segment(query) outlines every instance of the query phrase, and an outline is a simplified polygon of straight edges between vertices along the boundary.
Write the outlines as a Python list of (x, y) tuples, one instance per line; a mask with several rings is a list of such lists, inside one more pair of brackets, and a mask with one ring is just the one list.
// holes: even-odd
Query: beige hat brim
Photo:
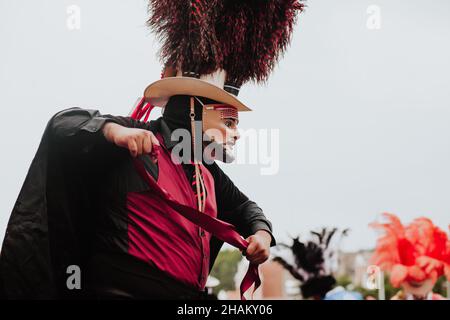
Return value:
[(222, 89), (206, 81), (200, 79), (187, 77), (168, 77), (154, 82), (147, 87), (144, 92), (144, 96), (147, 102), (160, 107), (164, 107), (170, 97), (176, 95), (185, 95), (205, 97), (219, 102), (233, 106), (240, 112), (249, 111), (253, 111), (240, 101), (233, 95)]

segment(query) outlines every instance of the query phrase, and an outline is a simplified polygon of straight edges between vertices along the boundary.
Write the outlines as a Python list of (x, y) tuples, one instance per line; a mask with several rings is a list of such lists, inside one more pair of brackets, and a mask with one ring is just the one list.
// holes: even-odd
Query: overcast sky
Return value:
[[(246, 84), (239, 95), (255, 111), (241, 116), (241, 128), (279, 129), (280, 140), (279, 171), (276, 175), (260, 175), (262, 165), (225, 165), (224, 169), (241, 189), (261, 206), (273, 224), (275, 235), (279, 240), (323, 226), (349, 227), (353, 231), (343, 244), (345, 250), (369, 248), (375, 244), (375, 233), (367, 227), (383, 211), (395, 212), (406, 222), (425, 214), (446, 230), (450, 219), (450, 43), (450, 2), (443, 0), (424, 1), (414, 0), (309, 0), (306, 12), (299, 17), (291, 47), (264, 88)], [(156, 56), (158, 45), (146, 27), (146, 0), (73, 0), (69, 1), (33, 0), (0, 0), (0, 105), (1, 109), (0, 236), (2, 240), (10, 213), (48, 120), (56, 111), (73, 106), (99, 109), (103, 113), (125, 115), (148, 84), (159, 78), (161, 67)], [(66, 9), (75, 4), (80, 10), (80, 29), (71, 30)], [(378, 8), (381, 20), (377, 19)]]

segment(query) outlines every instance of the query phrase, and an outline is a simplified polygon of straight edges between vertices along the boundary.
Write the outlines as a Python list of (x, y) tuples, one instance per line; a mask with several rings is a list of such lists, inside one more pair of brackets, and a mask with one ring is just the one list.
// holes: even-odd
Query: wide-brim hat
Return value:
[(203, 97), (214, 100), (220, 103), (226, 104), (235, 107), (238, 112), (249, 111), (253, 111), (237, 98), (238, 88), (225, 84), (226, 74), (225, 70), (220, 69), (210, 74), (200, 76), (192, 73), (178, 72), (174, 75), (174, 71), (170, 76), (170, 71), (166, 71), (162, 79), (156, 81), (147, 86), (144, 92), (144, 97), (146, 101), (153, 105), (160, 107), (164, 107), (171, 96), (180, 95), (185, 95)]

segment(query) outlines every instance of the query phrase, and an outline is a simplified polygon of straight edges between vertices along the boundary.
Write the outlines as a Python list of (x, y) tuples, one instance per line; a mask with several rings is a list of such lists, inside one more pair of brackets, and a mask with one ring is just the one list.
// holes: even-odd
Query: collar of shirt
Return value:
[[(164, 120), (165, 119), (161, 118), (160, 123), (159, 131), (163, 139), (165, 147), (168, 149), (166, 150), (171, 150), (173, 147), (179, 143), (179, 140), (174, 139), (173, 141), (172, 136), (172, 131)], [(193, 182), (192, 181), (193, 166), (190, 164), (183, 163), (183, 168), (185, 172), (188, 177), (189, 181)]]
[(164, 119), (161, 118), (160, 125), (160, 132), (163, 138), (164, 142), (165, 145), (168, 150), (171, 150), (175, 145), (179, 143), (179, 141), (177, 140), (172, 140), (172, 131), (164, 120)]
[[(172, 134), (173, 132), (164, 120), (165, 119), (161, 118), (160, 121), (159, 131), (162, 136), (164, 143), (164, 144), (167, 149), (167, 150), (171, 150), (174, 146), (181, 142), (179, 141), (181, 140), (173, 139), (172, 138)], [(183, 163), (183, 167), (187, 164)], [(190, 131), (189, 134), (191, 134)], [(203, 164), (205, 164), (204, 161)]]

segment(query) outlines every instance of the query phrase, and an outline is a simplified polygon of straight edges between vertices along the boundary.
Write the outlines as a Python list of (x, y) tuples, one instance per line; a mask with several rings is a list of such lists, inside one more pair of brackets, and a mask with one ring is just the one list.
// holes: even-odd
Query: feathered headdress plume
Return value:
[(148, 24), (162, 43), (160, 54), (163, 64), (179, 70), (188, 71), (200, 74), (208, 74), (218, 69), (224, 69), (227, 73), (227, 82), (237, 87), (248, 81), (265, 82), (280, 57), (285, 51), (291, 39), (293, 28), (297, 17), (297, 13), (303, 11), (304, 5), (301, 0), (247, 0), (243, 1), (229, 0), (150, 0)]
[(201, 74), (207, 74), (215, 70), (222, 65), (222, 57), (217, 37), (215, 33), (214, 26), (217, 8), (219, 0), (194, 0), (190, 1), (182, 0), (150, 0), (148, 8), (150, 16), (147, 22), (148, 26), (152, 29), (162, 44), (159, 54), (160, 58), (165, 65), (181, 70), (189, 71)]
[(422, 281), (430, 278), (434, 283), (440, 276), (445, 275), (450, 281), (450, 241), (446, 233), (432, 223), (430, 219), (424, 217), (415, 219), (411, 224), (404, 226), (398, 217), (389, 213), (384, 213), (383, 216), (387, 219), (386, 223), (374, 222), (370, 226), (384, 232), (378, 239), (375, 251), (371, 259), (371, 263), (379, 266), (384, 270), (390, 272), (390, 279), (393, 286), (398, 287), (405, 281)]
[(224, 58), (224, 68), (229, 75), (229, 81), (239, 86), (248, 81), (265, 82), (289, 44), (291, 39), (298, 12), (303, 12), (304, 4), (296, 0), (257, 0), (241, 1), (227, 0), (221, 2), (222, 6), (221, 11), (216, 23), (216, 30)]
[[(337, 268), (338, 250), (341, 239), (348, 234), (348, 229), (339, 232), (337, 228), (330, 229), (324, 228), (319, 232), (311, 231), (312, 239), (306, 242), (301, 242), (298, 237), (293, 239), (293, 245), (279, 244), (275, 249), (273, 255), (273, 261), (279, 262), (282, 265), (290, 272), (292, 276), (300, 281), (302, 294), (306, 298), (313, 296), (324, 297), (327, 292), (332, 289), (336, 281), (332, 274)], [(339, 233), (340, 237), (336, 237)]]

